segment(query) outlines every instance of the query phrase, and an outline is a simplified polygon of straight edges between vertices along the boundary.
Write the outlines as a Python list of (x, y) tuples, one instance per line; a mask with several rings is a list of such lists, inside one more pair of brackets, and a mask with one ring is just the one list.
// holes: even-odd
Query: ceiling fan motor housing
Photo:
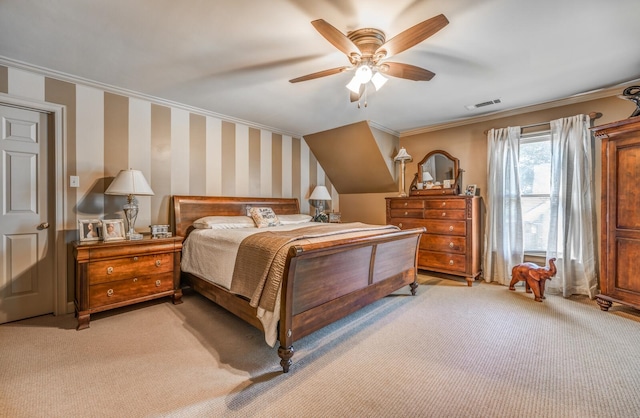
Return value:
[(347, 37), (356, 45), (361, 52), (361, 56), (355, 58), (354, 54), (350, 57), (352, 64), (356, 65), (357, 63), (361, 61), (375, 64), (376, 61), (384, 57), (384, 55), (381, 55), (374, 57), (376, 50), (385, 43), (386, 38), (383, 31), (373, 28), (362, 28), (347, 33)]

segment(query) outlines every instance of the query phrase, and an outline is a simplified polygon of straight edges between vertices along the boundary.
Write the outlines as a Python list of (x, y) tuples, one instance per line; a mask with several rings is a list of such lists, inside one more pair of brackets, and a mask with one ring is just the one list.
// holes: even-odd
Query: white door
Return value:
[(47, 154), (48, 133), (47, 128), (47, 115), (39, 112), (0, 105), (0, 196), (1, 200), (0, 215), (0, 323), (8, 322), (54, 312), (54, 299), (53, 244), (50, 233), (54, 229), (49, 227), (48, 185)]

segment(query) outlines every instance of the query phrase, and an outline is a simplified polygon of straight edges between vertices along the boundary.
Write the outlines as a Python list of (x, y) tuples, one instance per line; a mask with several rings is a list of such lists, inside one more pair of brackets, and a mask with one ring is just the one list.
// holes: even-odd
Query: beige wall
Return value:
[[(469, 184), (475, 184), (479, 187), (484, 201), (487, 179), (487, 159), (486, 130), (510, 126), (522, 126), (544, 122), (563, 117), (594, 112), (602, 113), (602, 117), (594, 121), (598, 125), (628, 118), (636, 107), (630, 102), (614, 96), (604, 98), (507, 117), (456, 127), (428, 132), (400, 138), (400, 145), (405, 147), (408, 153), (413, 157), (413, 161), (407, 164), (407, 179), (412, 179), (417, 170), (417, 163), (429, 152), (437, 149), (446, 151), (460, 160), (460, 167), (465, 170), (463, 177), (463, 187)], [(395, 195), (382, 194), (346, 195), (341, 194), (341, 217), (346, 220), (361, 220), (371, 223), (386, 223), (385, 197)], [(601, 165), (600, 141), (594, 139), (595, 157), (595, 201), (600, 202)], [(600, 232), (600, 204), (596, 203), (598, 224), (596, 231)]]

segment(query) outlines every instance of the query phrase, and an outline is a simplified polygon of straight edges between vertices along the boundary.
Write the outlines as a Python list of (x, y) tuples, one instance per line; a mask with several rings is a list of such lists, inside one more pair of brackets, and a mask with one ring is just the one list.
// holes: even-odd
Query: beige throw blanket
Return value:
[(370, 225), (362, 223), (349, 223), (347, 224), (328, 224), (312, 226), (289, 231), (280, 231), (276, 232), (268, 231), (251, 235), (243, 240), (239, 247), (234, 269), (230, 290), (234, 293), (250, 298), (250, 306), (259, 307), (271, 312), (274, 311), (277, 297), (284, 272), (288, 249), (295, 241), (312, 238), (363, 231), (372, 231), (371, 235), (382, 234), (399, 228), (389, 225)]

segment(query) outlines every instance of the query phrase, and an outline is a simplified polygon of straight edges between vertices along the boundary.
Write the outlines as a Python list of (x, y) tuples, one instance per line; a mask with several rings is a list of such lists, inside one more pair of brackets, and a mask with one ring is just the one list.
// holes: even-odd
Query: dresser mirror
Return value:
[(415, 175), (410, 188), (410, 195), (432, 195), (451, 194), (456, 195), (460, 193), (461, 174), (462, 170), (459, 167), (459, 160), (443, 150), (434, 150), (426, 155), (418, 164), (418, 171)]

